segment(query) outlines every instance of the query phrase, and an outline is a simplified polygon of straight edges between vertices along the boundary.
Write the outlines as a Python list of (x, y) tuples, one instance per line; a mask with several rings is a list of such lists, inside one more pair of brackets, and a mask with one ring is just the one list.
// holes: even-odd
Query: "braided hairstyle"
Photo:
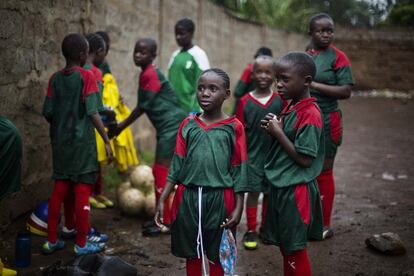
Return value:
[(73, 61), (79, 60), (81, 51), (82, 52), (86, 52), (88, 44), (84, 37), (81, 34), (77, 33), (73, 33), (66, 35), (62, 42), (61, 48), (62, 50), (63, 56), (68, 60), (75, 60)]
[(217, 68), (211, 68), (206, 70), (201, 73), (200, 77), (208, 73), (210, 73), (212, 72), (219, 76), (223, 81), (223, 82), (225, 89), (230, 89), (230, 79), (227, 73), (221, 69)]
[(104, 39), (99, 35), (95, 33), (89, 33), (91, 34), (87, 34), (85, 37), (89, 44), (89, 53), (96, 53), (101, 50), (106, 51), (106, 45)]
[(327, 19), (333, 22), (331, 23), (335, 23), (334, 22), (331, 16), (325, 13), (320, 13), (313, 15), (309, 20), (309, 31), (310, 35), (314, 31), (316, 26), (316, 22), (320, 20), (321, 19)]

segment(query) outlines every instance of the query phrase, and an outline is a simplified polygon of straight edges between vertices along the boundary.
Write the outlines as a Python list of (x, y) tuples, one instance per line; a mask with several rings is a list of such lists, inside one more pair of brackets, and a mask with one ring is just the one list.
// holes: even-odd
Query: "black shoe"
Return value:
[(144, 229), (142, 232), (143, 236), (148, 237), (155, 237), (160, 235), (161, 234), (161, 230), (158, 226), (154, 225), (156, 226), (149, 226), (145, 228)]
[(155, 221), (153, 220), (149, 220), (145, 222), (144, 222), (142, 226), (142, 228), (145, 228), (143, 229), (156, 226)]
[(257, 232), (253, 231), (249, 231), (247, 232), (246, 232), (243, 238), (243, 244), (246, 250), (253, 250), (257, 249), (258, 245), (258, 236)]

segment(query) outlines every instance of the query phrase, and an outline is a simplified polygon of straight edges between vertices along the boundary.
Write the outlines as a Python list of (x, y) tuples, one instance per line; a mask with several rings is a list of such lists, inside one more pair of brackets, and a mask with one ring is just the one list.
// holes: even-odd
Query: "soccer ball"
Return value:
[[(46, 201), (38, 204), (30, 216), (26, 224), (27, 229), (33, 234), (36, 235), (40, 236), (47, 237), (48, 233), (47, 230), (48, 226), (47, 221), (48, 223), (48, 202)], [(59, 217), (59, 221), (60, 223), (61, 216), (60, 214)]]
[(131, 186), (138, 189), (144, 193), (146, 195), (152, 192), (154, 188), (154, 178), (151, 167), (150, 167), (146, 165), (138, 165), (132, 172), (130, 176), (130, 178)]
[(145, 204), (145, 197), (143, 193), (137, 189), (133, 188), (129, 188), (122, 192), (119, 196), (119, 202), (118, 202), (121, 210), (125, 213), (131, 215), (136, 215), (141, 213), (144, 208)]
[(149, 216), (151, 217), (155, 215), (156, 203), (155, 194), (153, 193), (149, 194), (148, 194), (145, 199), (145, 213)]
[(125, 191), (131, 188), (131, 183), (128, 181), (121, 183), (117, 189), (117, 196), (119, 200), (119, 196)]

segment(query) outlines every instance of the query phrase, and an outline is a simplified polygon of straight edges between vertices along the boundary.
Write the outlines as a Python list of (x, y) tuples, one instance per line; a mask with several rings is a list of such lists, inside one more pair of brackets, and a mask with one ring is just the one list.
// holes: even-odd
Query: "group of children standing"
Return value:
[[(136, 43), (133, 56), (135, 64), (142, 69), (139, 78), (138, 103), (131, 113), (109, 128), (108, 137), (98, 112), (102, 111), (102, 100), (93, 73), (82, 68), (88, 58), (88, 42), (79, 34), (67, 35), (62, 44), (62, 51), (67, 63), (66, 67), (52, 76), (45, 101), (44, 114), (50, 124), (55, 185), (49, 205), (49, 235), (43, 251), (50, 253), (64, 246), (57, 238), (57, 214), (61, 203), (73, 193), (75, 202), (76, 254), (100, 252), (104, 247), (102, 242), (86, 242), (90, 235), (88, 198), (99, 172), (94, 127), (102, 139), (108, 161), (112, 160), (112, 149), (109, 138), (119, 137), (141, 114), (146, 113), (157, 131), (156, 161), (153, 167), (157, 206), (154, 225), (149, 224), (147, 231), (171, 232), (171, 250), (175, 256), (185, 258), (187, 275), (201, 275), (205, 254), (209, 262), (210, 275), (224, 275), (218, 252), (224, 227), (235, 232), (244, 208), (244, 194), (248, 193), (246, 204), (247, 230), (243, 240), (246, 249), (257, 249), (257, 207), (259, 194), (264, 193), (260, 236), (264, 242), (279, 246), (284, 259), (284, 275), (311, 275), (310, 263), (305, 246), (309, 239), (320, 240), (331, 235), (330, 220), (333, 198), (333, 183), (332, 170), (334, 154), (325, 155), (339, 145), (341, 129), (336, 99), (349, 97), (352, 79), (349, 63), (345, 55), (332, 45), (334, 20), (324, 13), (311, 18), (309, 32), (311, 39), (307, 52), (291, 52), (274, 61), (268, 48), (261, 48), (255, 56), (255, 60), (241, 80), (248, 89), (239, 88), (234, 117), (223, 113), (223, 103), (231, 96), (229, 76), (219, 68), (209, 69), (209, 62), (203, 50), (192, 43), (195, 27), (193, 22), (187, 18), (179, 20), (175, 27), (176, 40), (181, 49), (174, 53), (169, 64), (168, 80), (153, 64), (157, 51), (156, 41), (149, 38), (140, 38)], [(172, 204), (169, 197), (175, 187), (175, 194)], [(324, 108), (323, 99), (329, 107)], [(325, 183), (322, 189), (319, 180)]]

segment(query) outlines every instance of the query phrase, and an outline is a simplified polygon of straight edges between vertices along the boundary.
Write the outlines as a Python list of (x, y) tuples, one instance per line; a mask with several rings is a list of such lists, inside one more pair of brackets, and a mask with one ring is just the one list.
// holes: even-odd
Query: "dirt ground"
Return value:
[[(309, 243), (309, 252), (312, 265), (313, 275), (354, 275), (363, 276), (374, 275), (383, 276), (414, 275), (401, 272), (414, 272), (414, 149), (414, 102), (380, 98), (363, 98), (357, 97), (341, 103), (344, 115), (345, 132), (343, 145), (340, 149), (336, 164), (335, 178), (337, 183), (333, 221), (335, 229), (335, 238), (326, 241)], [(185, 275), (185, 261), (171, 256), (169, 246), (169, 235), (156, 238), (146, 238), (141, 236), (141, 225), (144, 219), (123, 217), (117, 209), (111, 210), (93, 210), (92, 221), (102, 232), (109, 234), (110, 238), (107, 254), (117, 255), (138, 268), (138, 275)], [(239, 257), (237, 268), (237, 275), (283, 275), (280, 253), (276, 247), (261, 245), (257, 251), (247, 251), (242, 247), (241, 239), (245, 230), (244, 218), (238, 229)], [(393, 232), (399, 234), (407, 249), (407, 254), (400, 256), (385, 256), (367, 249), (364, 242), (371, 234)], [(73, 243), (67, 244), (66, 249), (51, 256), (42, 256), (39, 251), (43, 238), (33, 237), (32, 257), (32, 267), (21, 270), (19, 275), (41, 275), (41, 270), (59, 260), (65, 262), (73, 258)], [(0, 238), (0, 255), (9, 264), (13, 264), (14, 240), (17, 230), (23, 228), (24, 218), (14, 223)], [(395, 181), (384, 179), (394, 177)]]

